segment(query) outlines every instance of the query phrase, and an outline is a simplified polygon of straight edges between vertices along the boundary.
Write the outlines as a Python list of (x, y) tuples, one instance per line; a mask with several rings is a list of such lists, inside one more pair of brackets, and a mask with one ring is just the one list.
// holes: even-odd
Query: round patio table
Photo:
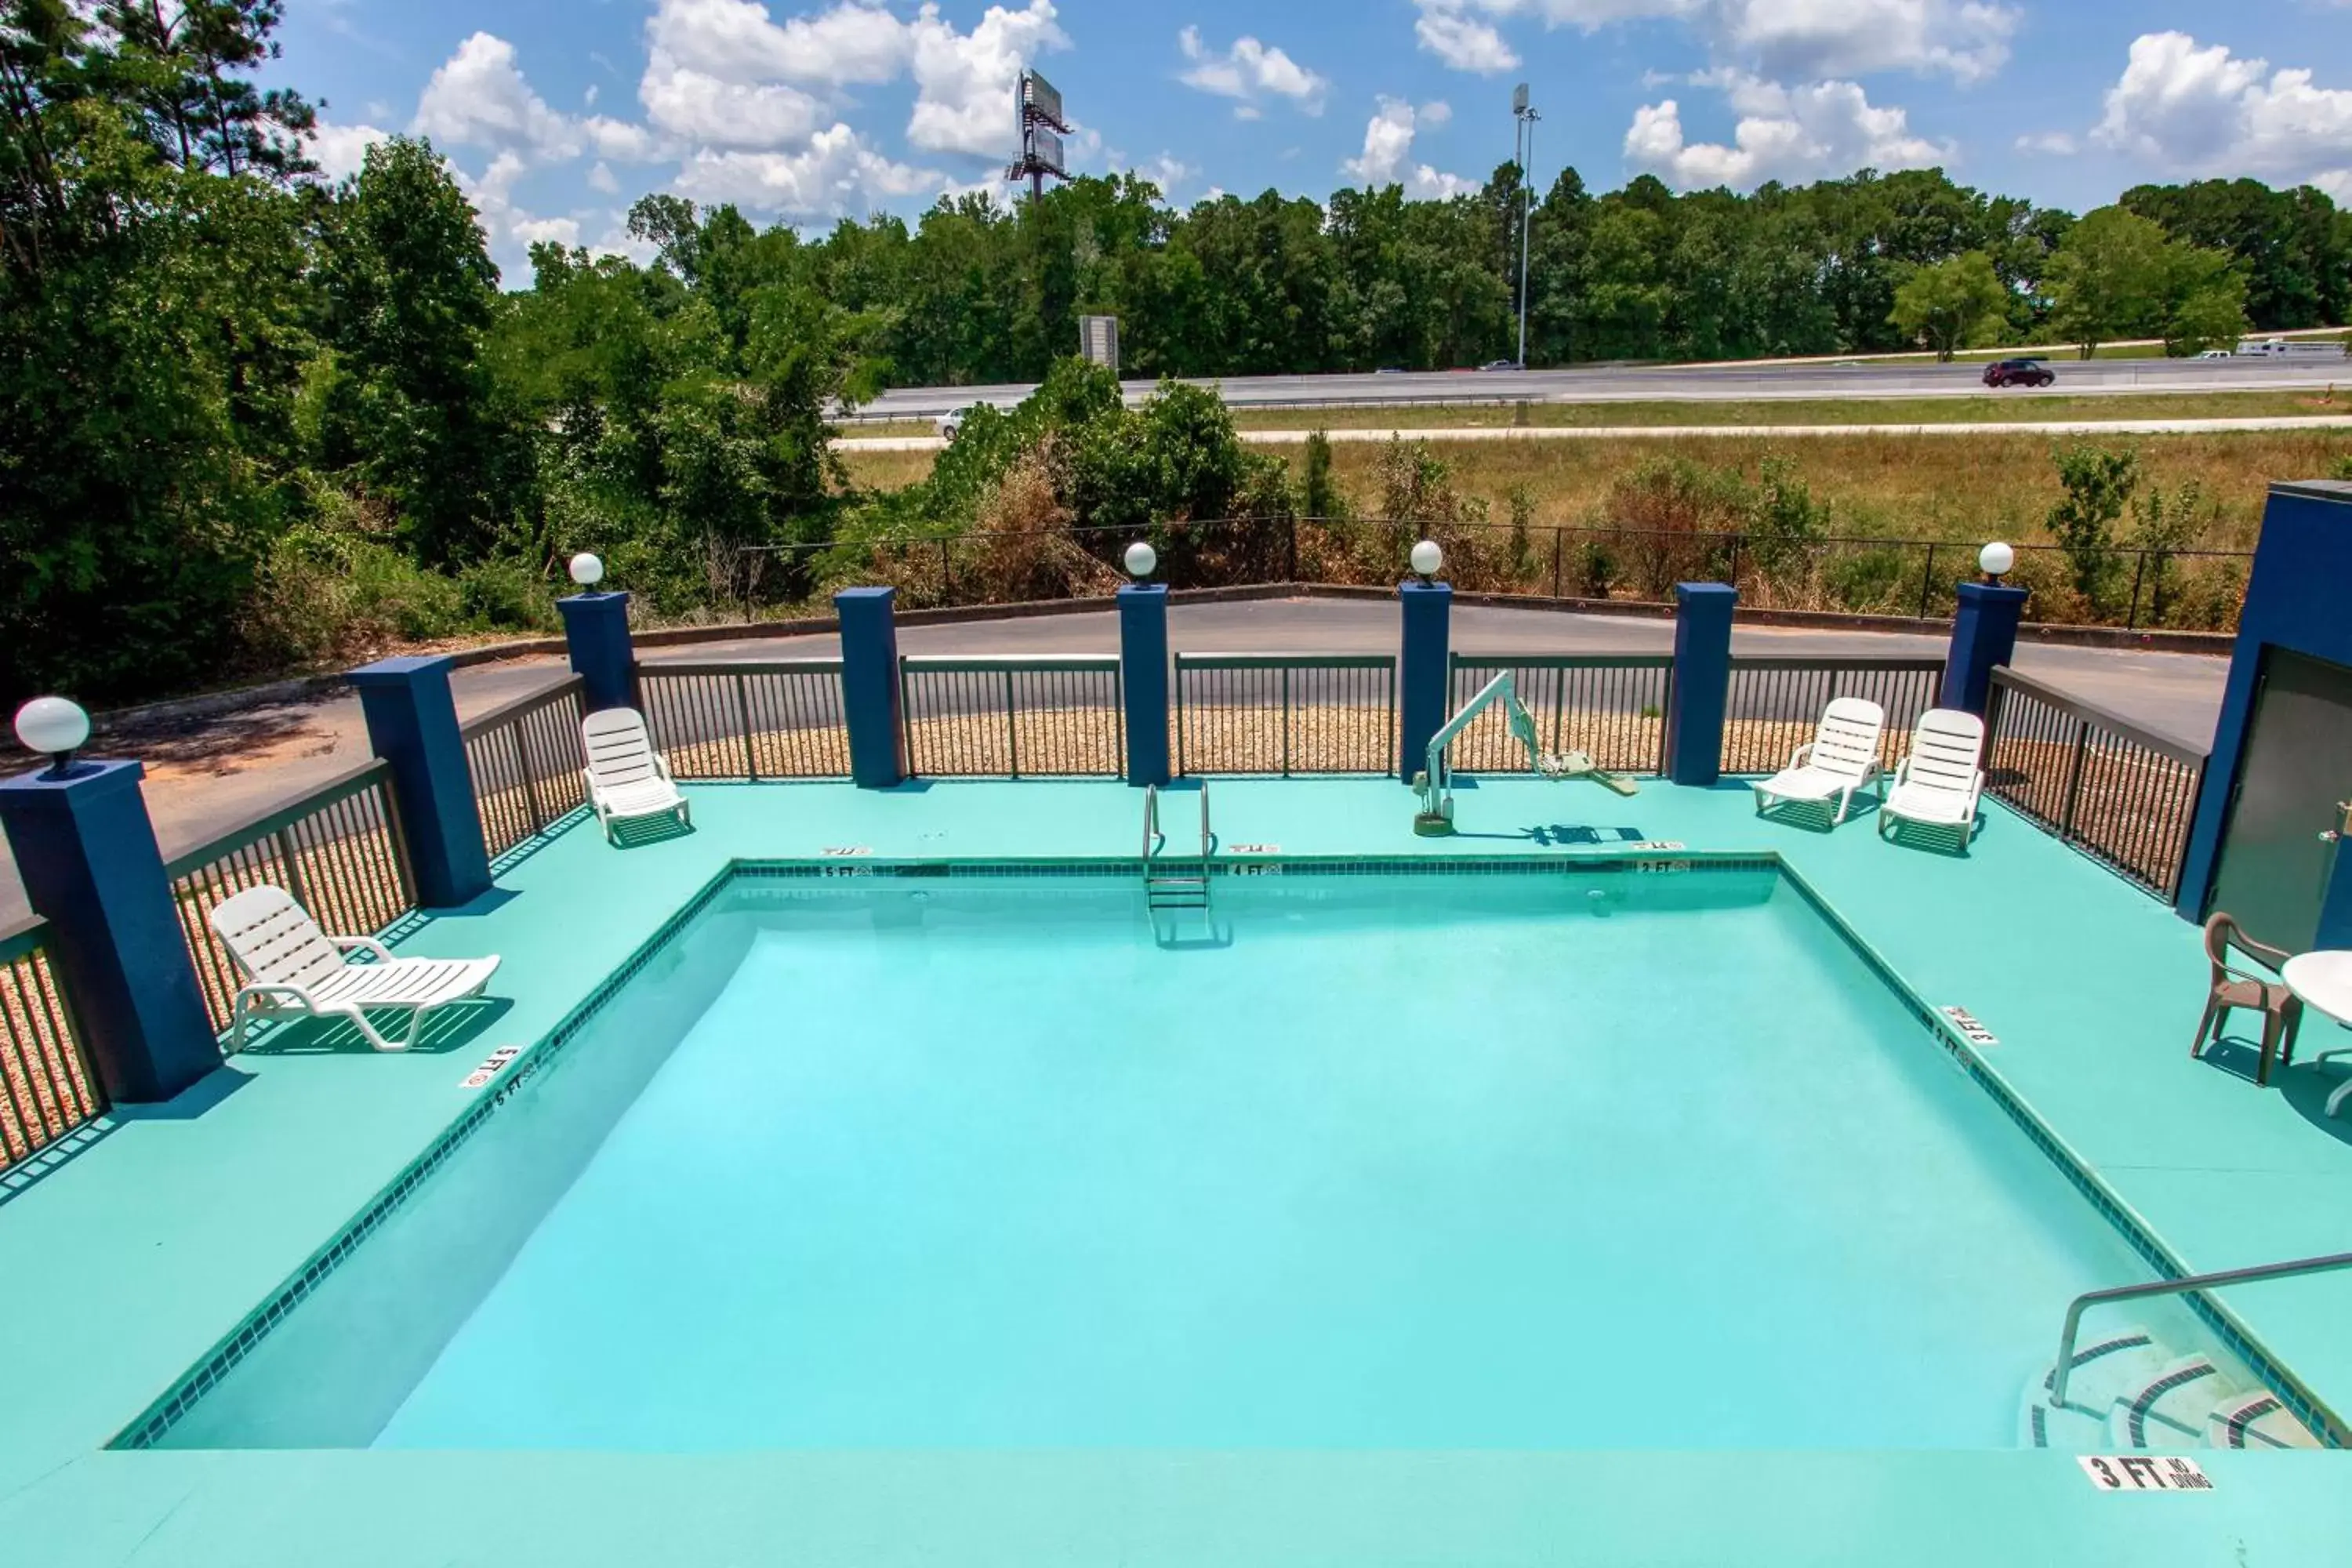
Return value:
[[(2281, 977), (2291, 992), (2310, 1007), (2342, 1026), (2352, 1026), (2352, 951), (2323, 950), (2293, 956), (2280, 969)], [(2326, 1102), (2325, 1113), (2332, 1118), (2347, 1098), (2352, 1098), (2352, 1079), (2336, 1087)]]

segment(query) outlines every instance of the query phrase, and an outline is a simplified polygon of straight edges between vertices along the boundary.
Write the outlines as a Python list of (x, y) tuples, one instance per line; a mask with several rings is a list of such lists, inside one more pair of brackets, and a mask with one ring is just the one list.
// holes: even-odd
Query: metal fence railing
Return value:
[(1794, 751), (1812, 739), (1823, 710), (1835, 699), (1853, 696), (1879, 703), (1886, 715), (1880, 763), (1890, 771), (1900, 763), (1919, 715), (1935, 705), (1944, 665), (1941, 658), (1732, 658), (1720, 767), (1724, 773), (1738, 774), (1772, 773), (1786, 765)]
[(48, 923), (34, 916), (0, 929), (0, 1170), (5, 1170), (60, 1140), (107, 1109), (103, 1091), (85, 1056), (70, 1003), (48, 953)]
[[(1513, 672), (1516, 692), (1536, 720), (1541, 749), (1553, 754), (1586, 752), (1600, 768), (1619, 773), (1664, 772), (1664, 716), (1671, 695), (1673, 659), (1667, 656), (1555, 656), (1455, 654), (1451, 660), (1449, 711), (1457, 711), (1501, 672)], [(1524, 747), (1513, 740), (1501, 709), (1488, 709), (1460, 735), (1450, 754), (1454, 768), (1466, 773), (1528, 772), (1531, 766)]]
[(1175, 657), (1175, 750), (1177, 773), (1291, 775), (1314, 773), (1386, 773), (1396, 766), (1397, 660), (1393, 654), (1330, 655), (1179, 653)]
[(846, 777), (852, 772), (842, 695), (842, 662), (838, 658), (755, 662), (640, 662), (636, 680), (651, 736), (678, 780)]
[(574, 675), (541, 692), (515, 700), (463, 724), (461, 730), (474, 794), (488, 852), (495, 858), (585, 805), (584, 752), (579, 729), (584, 714), (582, 678)]
[(908, 773), (915, 776), (1121, 776), (1125, 766), (1124, 717), (1118, 658), (1108, 656), (978, 658), (901, 657), (899, 668), (902, 739)]
[(303, 797), (174, 858), (165, 866), (179, 919), (215, 1029), (227, 1030), (241, 977), (207, 919), (213, 908), (235, 894), (265, 883), (287, 889), (329, 932), (373, 935), (417, 907), (414, 879), (394, 803), (390, 767), (373, 758)]
[(2169, 899), (2178, 893), (2189, 834), (2208, 756), (2199, 749), (2158, 734), (2004, 668), (1995, 669), (1990, 702), (1987, 788), (2011, 807), (2149, 889)]

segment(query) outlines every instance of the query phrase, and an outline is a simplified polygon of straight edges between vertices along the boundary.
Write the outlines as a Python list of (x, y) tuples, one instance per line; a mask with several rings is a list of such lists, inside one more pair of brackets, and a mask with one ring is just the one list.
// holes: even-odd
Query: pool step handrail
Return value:
[(1201, 782), (1201, 841), (1197, 865), (1165, 871), (1155, 868), (1169, 863), (1157, 858), (1157, 852), (1166, 837), (1160, 825), (1157, 785), (1147, 785), (1142, 858), (1148, 905), (1150, 909), (1175, 908), (1207, 908), (1210, 900), (1210, 863), (1213, 850), (1207, 784)]
[(2217, 1288), (2352, 1268), (2352, 1253), (2341, 1253), (2091, 1290), (2077, 1296), (2069, 1305), (2053, 1369), (2049, 1403), (2054, 1407), (2063, 1407), (2081, 1320), (2085, 1310), (2093, 1306), (2151, 1297), (2191, 1293)]

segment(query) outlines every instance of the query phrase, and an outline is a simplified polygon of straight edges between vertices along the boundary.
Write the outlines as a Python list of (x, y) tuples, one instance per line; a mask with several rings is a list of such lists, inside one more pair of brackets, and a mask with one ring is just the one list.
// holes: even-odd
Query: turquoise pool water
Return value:
[(661, 1451), (794, 1447), (2009, 1447), (2021, 1384), (2047, 1360), (2065, 1301), (2080, 1289), (2147, 1277), (2147, 1268), (1798, 892), (1769, 869), (1378, 877), (1292, 872), (1219, 879), (1213, 914), (1152, 917), (1132, 880), (1079, 877), (740, 879), (718, 897), (169, 1434), (172, 1447), (585, 1447)]

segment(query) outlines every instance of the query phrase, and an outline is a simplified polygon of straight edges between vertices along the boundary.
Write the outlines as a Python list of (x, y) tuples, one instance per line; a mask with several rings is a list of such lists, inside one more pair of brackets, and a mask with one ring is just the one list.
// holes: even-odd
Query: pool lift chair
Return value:
[(1425, 769), (1412, 781), (1422, 800), (1413, 823), (1416, 834), (1432, 837), (1450, 835), (1454, 831), (1451, 771), (1445, 753), (1451, 742), (1488, 708), (1502, 703), (1510, 734), (1526, 747), (1532, 766), (1538, 776), (1556, 783), (1584, 777), (1626, 796), (1633, 795), (1639, 787), (1633, 780), (1598, 768), (1591, 755), (1577, 750), (1558, 756), (1541, 750), (1536, 718), (1517, 696), (1513, 672), (1507, 670), (1497, 675), (1432, 737), (1427, 750)]

